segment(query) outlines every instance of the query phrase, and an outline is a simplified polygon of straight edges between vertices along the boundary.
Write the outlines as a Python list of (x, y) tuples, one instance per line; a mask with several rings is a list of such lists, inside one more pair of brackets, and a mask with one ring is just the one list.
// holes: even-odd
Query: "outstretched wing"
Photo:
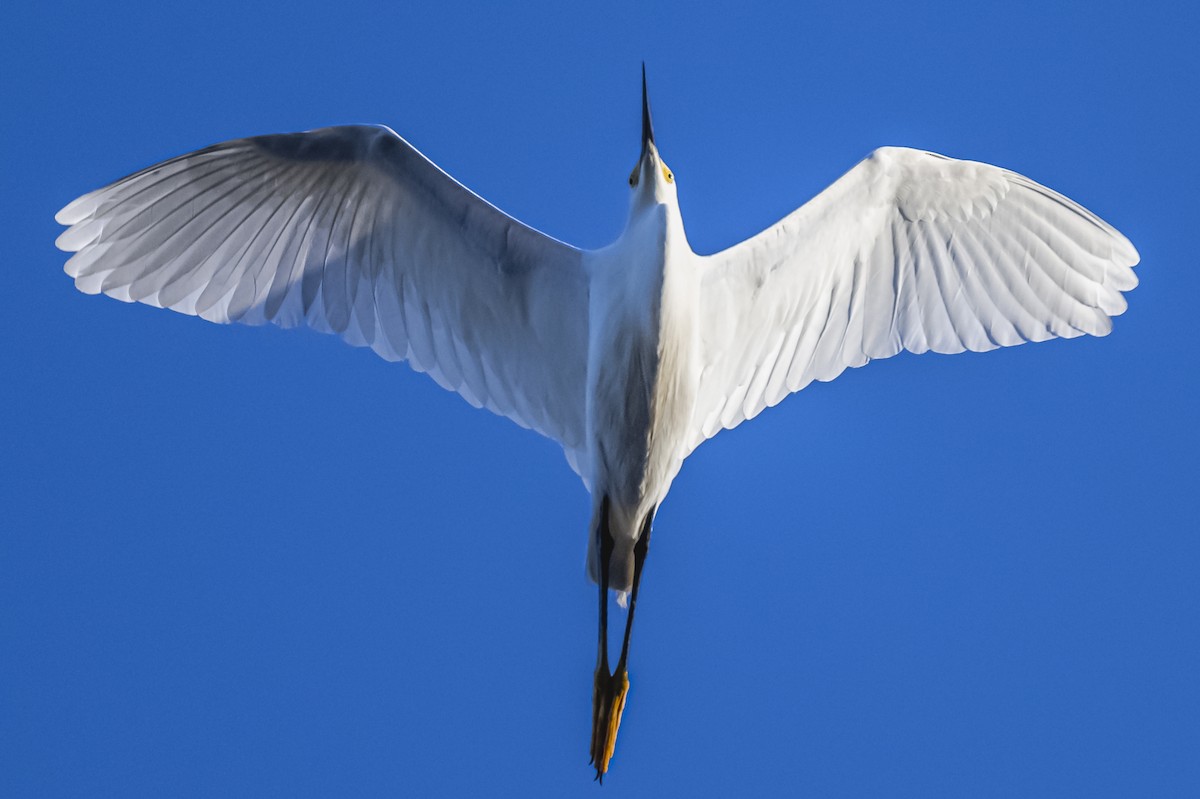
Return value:
[(574, 468), (584, 439), (584, 400), (587, 344), (587, 284), (579, 251), (521, 224), (457, 183), (392, 131), (384, 127), (346, 126), (229, 141), (158, 164), (75, 200), (55, 216), (67, 229), (56, 244), (73, 253), (65, 268), (80, 290), (173, 309), (217, 322), (304, 324), (371, 348), (388, 360), (404, 360), (478, 407), (485, 407), (561, 442)]
[(732, 428), (815, 380), (830, 381), (846, 369), (908, 350), (914, 353), (980, 351), (1056, 337), (1108, 334), (1112, 318), (1127, 308), (1122, 293), (1136, 287), (1137, 252), (1124, 236), (1078, 204), (1018, 174), (992, 166), (904, 148), (883, 148), (873, 153), (817, 197), (766, 231), (706, 260), (701, 292), (703, 369), (688, 451), (723, 428)]

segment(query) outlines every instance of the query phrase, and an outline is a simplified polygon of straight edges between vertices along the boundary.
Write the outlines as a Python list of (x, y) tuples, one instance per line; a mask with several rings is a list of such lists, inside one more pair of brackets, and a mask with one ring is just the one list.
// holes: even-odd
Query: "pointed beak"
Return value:
[(642, 94), (643, 104), (642, 127), (642, 150), (643, 156), (648, 149), (650, 145), (654, 143), (654, 137), (646, 83), (645, 66), (643, 61), (642, 70)]

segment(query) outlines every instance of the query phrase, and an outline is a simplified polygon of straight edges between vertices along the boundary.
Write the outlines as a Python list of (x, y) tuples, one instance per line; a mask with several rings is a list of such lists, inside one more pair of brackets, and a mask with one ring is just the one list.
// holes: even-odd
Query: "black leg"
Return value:
[(609, 501), (606, 495), (602, 500), (596, 531), (597, 541), (599, 603), (597, 664), (594, 674), (593, 721), (589, 762), (597, 766), (597, 779), (602, 781), (604, 770), (607, 764), (603, 759), (610, 704), (609, 696), (611, 677), (608, 664), (607, 649), (607, 611), (609, 570), (614, 543), (609, 530)]
[[(629, 688), (629, 681), (626, 666), (633, 619), (642, 571), (648, 548), (653, 511), (645, 519), (639, 538), (634, 546), (634, 567), (630, 598), (621, 652), (615, 671), (608, 674), (606, 653), (603, 662), (603, 671), (598, 665), (595, 681), (592, 750), (592, 759), (597, 771), (597, 779), (602, 782), (615, 748), (615, 743)], [(601, 618), (606, 620), (606, 603)], [(606, 640), (601, 645), (606, 652)]]
[(614, 546), (614, 542), (609, 530), (609, 499), (604, 497), (601, 504), (600, 519), (597, 528), (599, 561), (599, 632), (597, 669), (603, 668), (608, 673), (607, 642), (607, 622), (608, 590), (610, 563)]
[(632, 625), (638, 596), (641, 575), (648, 549), (654, 511), (652, 510), (646, 517), (638, 539), (634, 547), (634, 565), (633, 578), (621, 653), (617, 664), (616, 673), (623, 673), (626, 669)]

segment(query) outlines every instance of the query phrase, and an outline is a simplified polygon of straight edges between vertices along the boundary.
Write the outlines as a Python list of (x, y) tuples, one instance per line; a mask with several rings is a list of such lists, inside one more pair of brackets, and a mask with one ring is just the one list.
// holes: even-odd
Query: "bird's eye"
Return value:
[(638, 182), (638, 171), (636, 167), (631, 173), (629, 177), (629, 185), (632, 187), (636, 187)]
[(668, 183), (673, 183), (673, 173), (664, 166), (663, 171), (664, 177)]

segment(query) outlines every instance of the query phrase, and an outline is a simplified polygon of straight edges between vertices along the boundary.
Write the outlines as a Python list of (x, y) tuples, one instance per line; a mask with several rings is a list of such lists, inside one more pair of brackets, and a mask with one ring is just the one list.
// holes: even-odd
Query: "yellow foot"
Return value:
[(610, 676), (605, 669), (597, 669), (594, 680), (593, 709), (593, 720), (590, 762), (595, 765), (597, 773), (596, 778), (602, 782), (614, 752), (616, 738), (630, 685), (627, 672), (623, 669)]

